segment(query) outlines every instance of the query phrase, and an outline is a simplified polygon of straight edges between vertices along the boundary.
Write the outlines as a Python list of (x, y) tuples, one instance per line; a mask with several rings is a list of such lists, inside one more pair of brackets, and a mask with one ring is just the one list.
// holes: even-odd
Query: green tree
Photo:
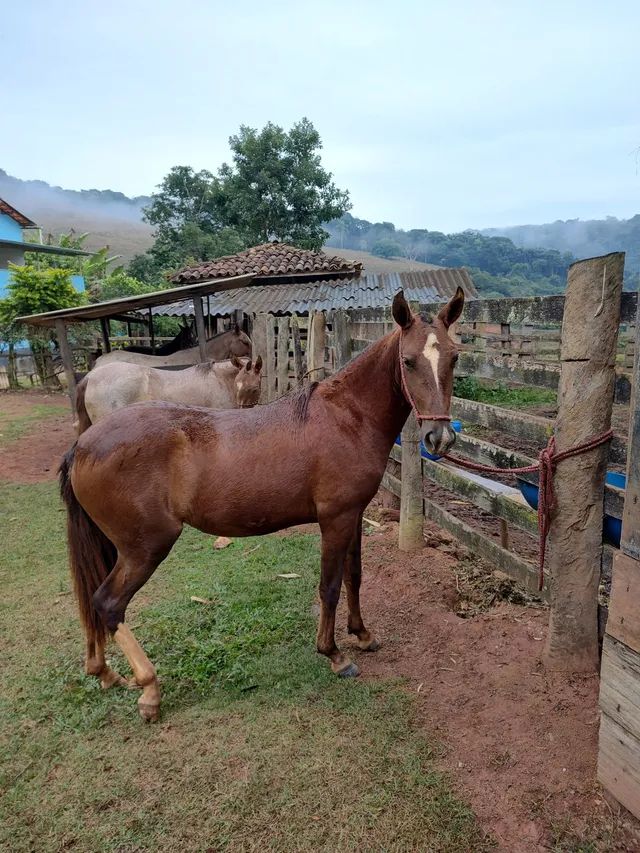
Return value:
[(386, 238), (382, 238), (374, 243), (371, 249), (371, 253), (377, 256), (385, 258), (389, 258), (398, 256), (402, 254), (402, 248), (398, 242), (392, 239)]
[(219, 171), (219, 184), (215, 193), (225, 224), (236, 229), (248, 246), (275, 239), (312, 249), (320, 249), (328, 236), (322, 224), (338, 218), (351, 208), (348, 193), (339, 189), (332, 181), (332, 174), (322, 167), (319, 151), (322, 146), (319, 134), (310, 121), (304, 117), (287, 132), (270, 121), (261, 131), (243, 125), (238, 135), (232, 136), (229, 141), (232, 152), (232, 164), (223, 164)]
[(23, 325), (16, 322), (16, 317), (74, 307), (82, 304), (85, 298), (83, 294), (76, 291), (70, 280), (71, 270), (62, 268), (39, 269), (33, 266), (18, 266), (9, 264), (11, 275), (8, 287), (9, 295), (0, 302), (0, 322), (14, 342), (26, 337), (29, 341), (35, 364), (40, 380), (44, 386), (54, 386), (59, 384), (53, 370), (52, 355), (52, 347), (55, 337), (50, 329)]
[[(89, 255), (81, 255), (73, 256), (34, 252), (25, 252), (25, 264), (40, 270), (54, 268), (65, 269), (70, 274), (83, 276), (87, 290), (91, 292), (99, 281), (108, 275), (108, 270), (120, 256), (109, 256), (109, 247), (105, 246)], [(89, 236), (89, 232), (78, 234), (72, 229), (67, 233), (63, 233), (56, 238), (50, 233), (45, 241), (45, 245), (81, 250), (85, 249), (85, 241)]]

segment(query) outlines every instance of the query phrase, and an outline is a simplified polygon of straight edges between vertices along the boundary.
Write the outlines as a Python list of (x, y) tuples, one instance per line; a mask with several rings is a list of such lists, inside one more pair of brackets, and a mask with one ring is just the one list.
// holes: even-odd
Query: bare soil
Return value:
[[(518, 604), (511, 585), (469, 554), (447, 534), (428, 522), (425, 532), (429, 546), (416, 554), (406, 555), (397, 549), (397, 526), (374, 501), (365, 515), (383, 526), (365, 525), (363, 556), (363, 612), (367, 623), (384, 645), (376, 655), (353, 651), (366, 679), (402, 678), (416, 699), (416, 725), (436, 734), (443, 746), (440, 761), (502, 851), (521, 853), (555, 850), (634, 851), (640, 849), (638, 825), (627, 813), (606, 801), (595, 779), (599, 715), (597, 675), (582, 676), (546, 671), (541, 657), (547, 629), (547, 610), (534, 602)], [(54, 478), (60, 456), (75, 440), (70, 414), (34, 424), (22, 437), (0, 449), (0, 477), (25, 484)], [(1, 395), (1, 409), (22, 416), (48, 399), (57, 406), (64, 396), (23, 393)], [(338, 624), (346, 624), (344, 595)], [(345, 635), (339, 640), (345, 647), (353, 641)], [(314, 532), (315, 524), (303, 532)]]
[[(75, 435), (70, 406), (68, 415), (53, 415), (42, 421), (35, 420), (26, 427), (23, 434), (16, 440), (0, 444), (0, 480), (18, 483), (34, 483), (54, 479), (61, 458), (75, 440)], [(57, 408), (68, 404), (68, 397), (63, 393), (48, 393), (35, 391), (23, 392), (8, 392), (0, 394), (0, 410), (4, 416), (11, 418), (29, 417), (37, 406), (50, 405)]]

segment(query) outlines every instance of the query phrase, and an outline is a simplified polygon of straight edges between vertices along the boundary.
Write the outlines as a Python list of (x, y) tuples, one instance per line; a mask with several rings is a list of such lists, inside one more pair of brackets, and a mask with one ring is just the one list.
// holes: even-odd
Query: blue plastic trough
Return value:
[[(609, 515), (605, 515), (603, 525), (603, 540), (608, 543), (616, 547), (620, 547), (621, 529), (622, 524), (621, 520)], [(527, 503), (534, 509), (538, 509), (538, 487), (518, 477), (517, 479), (520, 490)], [(612, 486), (624, 489), (626, 485), (626, 475), (616, 472), (608, 472), (606, 476), (606, 483)]]

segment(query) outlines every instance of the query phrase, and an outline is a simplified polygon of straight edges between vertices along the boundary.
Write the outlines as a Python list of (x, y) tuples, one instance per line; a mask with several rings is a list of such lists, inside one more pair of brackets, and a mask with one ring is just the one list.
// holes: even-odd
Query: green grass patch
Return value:
[[(3, 412), (0, 405), (0, 443), (9, 443), (18, 439), (40, 422), (49, 418), (69, 414), (69, 406), (45, 404), (34, 404), (28, 413), (23, 415), (13, 415), (7, 412)], [(0, 396), (0, 404), (2, 399)]]
[[(467, 807), (453, 795), (448, 780), (434, 769), (433, 745), (412, 726), (413, 700), (394, 682), (338, 681), (315, 651), (315, 619), (312, 612), (319, 562), (317, 537), (296, 535), (239, 540), (224, 551), (213, 551), (211, 538), (189, 529), (128, 610), (128, 619), (157, 667), (163, 685), (162, 723), (147, 726), (137, 717), (137, 692), (123, 690), (101, 691), (95, 681), (82, 675), (83, 644), (67, 577), (63, 517), (53, 483), (26, 486), (0, 485), (0, 526), (3, 531), (0, 615), (0, 848), (15, 851), (208, 851), (212, 850), (483, 851), (491, 848)], [(127, 673), (120, 655), (110, 648), (112, 664)], [(276, 574), (295, 571), (301, 578), (283, 581)], [(206, 604), (191, 601), (191, 595), (208, 600)]]
[(510, 388), (500, 385), (490, 387), (481, 384), (473, 377), (463, 377), (455, 380), (454, 387), (454, 395), (461, 398), (478, 401), (505, 408), (518, 408), (541, 405), (555, 405), (557, 401), (557, 395), (554, 390), (531, 387)]

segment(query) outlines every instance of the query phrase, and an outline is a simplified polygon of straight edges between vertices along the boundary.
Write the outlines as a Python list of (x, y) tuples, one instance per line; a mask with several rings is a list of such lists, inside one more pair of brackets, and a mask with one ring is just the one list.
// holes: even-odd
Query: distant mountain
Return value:
[(628, 284), (638, 287), (640, 274), (640, 213), (627, 220), (621, 220), (611, 216), (601, 220), (584, 220), (575, 219), (539, 225), (523, 225), (501, 228), (484, 229), (482, 233), (488, 236), (500, 236), (509, 238), (514, 244), (522, 248), (541, 247), (570, 253), (579, 258), (593, 257), (615, 251), (626, 251), (625, 276)]
[(122, 193), (109, 190), (69, 190), (54, 186), (39, 180), (22, 180), (9, 175), (0, 168), (0, 196), (42, 227), (44, 232), (56, 235), (67, 232), (72, 228), (79, 232), (91, 232), (86, 244), (89, 249), (97, 249), (108, 244), (111, 253), (121, 255), (124, 262), (149, 248), (152, 243), (152, 227), (142, 221), (142, 209), (151, 199), (146, 196), (130, 198)]

